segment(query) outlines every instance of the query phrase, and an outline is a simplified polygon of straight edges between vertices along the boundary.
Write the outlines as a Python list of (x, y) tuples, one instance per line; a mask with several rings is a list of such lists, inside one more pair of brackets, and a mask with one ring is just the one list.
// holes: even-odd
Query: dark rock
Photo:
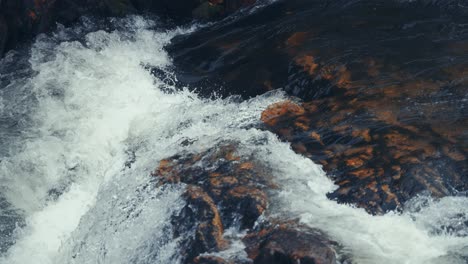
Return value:
[[(266, 168), (252, 156), (241, 157), (236, 154), (236, 143), (225, 143), (199, 154), (179, 155), (161, 161), (159, 166), (153, 174), (161, 185), (186, 183), (187, 190), (184, 196), (187, 202), (186, 206), (177, 214), (173, 216), (172, 223), (175, 235), (181, 242), (180, 252), (184, 258), (183, 263), (229, 264), (238, 263), (269, 263), (318, 263), (334, 263), (335, 256), (333, 243), (317, 231), (297, 224), (293, 221), (279, 223), (268, 218), (268, 199), (267, 190), (276, 187), (268, 173)], [(232, 228), (249, 233), (243, 240), (247, 247), (248, 259), (237, 258), (229, 259), (224, 259), (214, 254), (228, 248), (231, 241), (229, 237), (223, 237), (224, 228)], [(258, 221), (263, 214), (262, 220)]]
[(3, 53), (5, 49), (8, 35), (8, 28), (4, 18), (1, 14), (0, 17), (0, 57)]
[(263, 229), (256, 233), (251, 233), (244, 238), (249, 258), (253, 259), (255, 264), (293, 264), (297, 263), (306, 264), (332, 264), (336, 263), (335, 251), (329, 246), (332, 244), (324, 235), (317, 231), (304, 226), (299, 226), (293, 223), (283, 223), (272, 227)]
[(194, 230), (194, 236), (185, 240), (183, 247), (187, 249), (183, 254), (188, 261), (193, 259), (202, 253), (219, 251), (227, 246), (227, 242), (222, 238), (224, 228), (217, 208), (210, 196), (199, 187), (193, 185), (189, 185), (184, 196), (185, 196), (187, 203), (186, 205), (178, 215), (174, 216), (172, 220), (176, 237), (187, 234), (189, 230)]
[(148, 1), (140, 0), (28, 0), (21, 1), (15, 0), (2, 0), (0, 3), (0, 56), (1, 58), (6, 50), (13, 49), (19, 44), (23, 42), (31, 39), (39, 33), (46, 32), (54, 28), (57, 22), (63, 24), (68, 25), (76, 21), (80, 17), (84, 15), (97, 16), (124, 16), (130, 14), (138, 14), (149, 13), (158, 15), (163, 19), (168, 19), (177, 24), (182, 24), (188, 22), (193, 19), (198, 19), (211, 20), (225, 16), (243, 7), (254, 4), (256, 1), (222, 1), (192, 0), (188, 1), (184, 0), (152, 0)]
[[(185, 157), (174, 157), (161, 161), (155, 175), (160, 178), (162, 183), (176, 183), (180, 182), (199, 186), (212, 197), (214, 203), (221, 207), (220, 213), (227, 228), (235, 224), (239, 224), (242, 229), (251, 228), (257, 219), (266, 209), (268, 205), (267, 198), (265, 191), (267, 186), (271, 184), (269, 175), (265, 174), (265, 168), (251, 157), (238, 157), (235, 153), (235, 145), (228, 144), (207, 151), (203, 156), (199, 155), (189, 155)], [(198, 162), (207, 165), (202, 167), (194, 165)], [(210, 169), (202, 169), (205, 167)], [(233, 222), (235, 218), (237, 222)]]
[(340, 187), (329, 197), (344, 203), (354, 203), (373, 213), (381, 213), (398, 208), (416, 194), (427, 191), (437, 198), (468, 190), (468, 143), (468, 117), (466, 113), (468, 89), (467, 73), (468, 63), (464, 58), (468, 53), (468, 32), (459, 26), (468, 23), (468, 9), (456, 8), (460, 1), (341, 1), (291, 0), (278, 2), (240, 20), (229, 20), (190, 35), (176, 38), (168, 49), (179, 72), (178, 79), (184, 85), (194, 86), (208, 96), (217, 85), (224, 88), (216, 92), (225, 96), (236, 94), (246, 98), (259, 95), (274, 89), (281, 88), (304, 103), (295, 105), (290, 103), (275, 106), (264, 113), (265, 128), (279, 135), (283, 140), (291, 142), (294, 150), (323, 165), (326, 171)]
[[(172, 184), (183, 183), (188, 184), (187, 190), (184, 196), (188, 203), (179, 214), (173, 217), (173, 224), (176, 237), (184, 236), (188, 233), (195, 234), (190, 238), (186, 238), (183, 243), (185, 262), (192, 263), (201, 253), (217, 252), (228, 246), (228, 242), (223, 237), (224, 228), (235, 227), (242, 229), (252, 228), (257, 219), (267, 208), (267, 196), (263, 190), (268, 180), (263, 171), (261, 165), (247, 158), (241, 158), (235, 154), (235, 144), (225, 144), (197, 155), (176, 156), (161, 161), (158, 168), (153, 175), (159, 179), (160, 184)], [(198, 258), (199, 263), (213, 263), (214, 259)], [(204, 166), (199, 166), (200, 162)]]
[[(343, 202), (357, 204), (373, 213), (382, 213), (399, 207), (412, 197), (421, 192), (428, 191), (435, 197), (441, 197), (452, 194), (454, 186), (460, 190), (467, 190), (467, 181), (463, 176), (466, 169), (466, 155), (462, 148), (452, 145), (449, 140), (431, 131), (425, 131), (411, 126), (388, 122), (394, 126), (387, 125), (378, 116), (367, 120), (365, 124), (358, 120), (360, 113), (366, 113), (367, 109), (360, 107), (355, 103), (344, 103), (328, 100), (316, 100), (300, 104), (287, 101), (273, 105), (263, 112), (262, 119), (268, 129), (276, 133), (286, 140), (292, 143), (293, 149), (323, 165), (325, 170), (331, 173), (339, 188), (328, 196)], [(395, 113), (388, 113), (389, 117)]]

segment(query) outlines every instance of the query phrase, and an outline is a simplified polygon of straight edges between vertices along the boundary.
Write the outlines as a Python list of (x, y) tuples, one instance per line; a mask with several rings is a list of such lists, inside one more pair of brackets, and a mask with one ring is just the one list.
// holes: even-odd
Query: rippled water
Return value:
[[(161, 159), (183, 152), (201, 152), (227, 139), (241, 142), (240, 152), (255, 153), (271, 170), (282, 189), (274, 193), (271, 211), (279, 216), (297, 216), (306, 224), (321, 229), (343, 246), (343, 251), (355, 263), (465, 263), (468, 256), (468, 238), (466, 224), (468, 217), (468, 199), (464, 197), (448, 197), (437, 201), (423, 197), (415, 198), (403, 214), (391, 213), (384, 216), (370, 216), (363, 210), (328, 200), (325, 194), (336, 188), (318, 165), (292, 151), (287, 143), (280, 142), (273, 134), (256, 128), (261, 113), (268, 105), (286, 98), (279, 90), (241, 103), (233, 99), (205, 99), (186, 89), (177, 90), (169, 84), (171, 61), (163, 48), (174, 35), (194, 31), (196, 27), (166, 31), (153, 21), (138, 16), (102, 23), (85, 20), (75, 28), (61, 28), (52, 35), (39, 37), (28, 54), (9, 54), (1, 63), (0, 118), (2, 122), (0, 133), (0, 204), (1, 264), (92, 263), (178, 263), (178, 241), (173, 239), (168, 219), (185, 204), (181, 196), (184, 186), (158, 188), (151, 179), (150, 174)], [(167, 73), (169, 77), (155, 78), (150, 71), (152, 67)], [(222, 254), (239, 254), (237, 249)]]

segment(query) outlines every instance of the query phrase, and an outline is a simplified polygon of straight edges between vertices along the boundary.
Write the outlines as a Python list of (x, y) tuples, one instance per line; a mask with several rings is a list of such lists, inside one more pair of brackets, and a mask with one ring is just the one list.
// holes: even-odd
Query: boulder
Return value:
[[(184, 157), (178, 156), (163, 160), (154, 174), (159, 178), (161, 184), (181, 182), (187, 184), (198, 186), (204, 190), (213, 200), (214, 203), (220, 206), (220, 214), (227, 228), (237, 223), (242, 229), (251, 228), (257, 219), (268, 208), (268, 201), (266, 193), (267, 188), (271, 184), (271, 176), (267, 175), (263, 166), (251, 157), (240, 157), (235, 154), (235, 145), (231, 144), (225, 144), (209, 150), (201, 155), (188, 155)], [(199, 162), (205, 165), (202, 167), (195, 165)], [(236, 218), (236, 222), (232, 221)], [(205, 167), (210, 169), (203, 169)]]
[(355, 103), (344, 103), (328, 100), (316, 100), (305, 103), (296, 104), (290, 101), (281, 102), (270, 106), (262, 114), (262, 119), (267, 129), (279, 135), (282, 139), (291, 142), (294, 150), (323, 165), (324, 169), (332, 176), (339, 188), (328, 196), (346, 203), (354, 203), (372, 213), (381, 213), (398, 208), (410, 198), (423, 191), (429, 191), (433, 196), (440, 197), (452, 194), (454, 185), (463, 190), (467, 188), (467, 181), (462, 175), (466, 168), (466, 155), (462, 149), (455, 146), (439, 135), (406, 125), (386, 125), (377, 117), (369, 119), (363, 124), (357, 118), (368, 110)]
[[(256, 263), (305, 263), (335, 263), (334, 244), (318, 231), (299, 225), (293, 220), (276, 220), (268, 218), (268, 189), (277, 188), (268, 173), (268, 169), (252, 156), (239, 156), (236, 151), (238, 145), (233, 142), (224, 142), (213, 148), (197, 154), (191, 154), (179, 155), (162, 160), (153, 175), (160, 186), (184, 183), (187, 187), (184, 196), (187, 202), (185, 207), (171, 218), (175, 237), (180, 241), (180, 254), (183, 258), (183, 263), (211, 264)], [(236, 256), (224, 258), (218, 253), (229, 248), (233, 241), (229, 236), (225, 236), (224, 231), (228, 227), (248, 234), (243, 238), (248, 257), (247, 259)]]
[[(168, 49), (179, 72), (177, 78), (183, 86), (195, 87), (204, 94), (210, 95), (213, 87), (223, 87), (216, 93), (224, 96), (239, 95), (247, 99), (281, 87), (292, 100), (273, 105), (261, 115), (265, 128), (291, 143), (294, 150), (320, 164), (340, 188), (328, 196), (342, 203), (352, 203), (364, 208), (370, 213), (379, 214), (400, 208), (407, 201), (419, 193), (427, 192), (438, 198), (468, 191), (468, 149), (466, 99), (468, 93), (467, 62), (461, 58), (468, 52), (468, 33), (455, 24), (468, 23), (467, 9), (456, 9), (456, 0), (449, 3), (439, 1), (429, 4), (425, 1), (383, 1), (367, 0), (344, 4), (343, 1), (290, 0), (277, 2), (239, 20), (229, 20), (187, 36), (175, 38)], [(451, 21), (457, 21), (447, 27), (445, 22), (436, 20), (442, 15)], [(430, 26), (417, 21), (434, 21)], [(434, 31), (434, 27), (445, 30)]]

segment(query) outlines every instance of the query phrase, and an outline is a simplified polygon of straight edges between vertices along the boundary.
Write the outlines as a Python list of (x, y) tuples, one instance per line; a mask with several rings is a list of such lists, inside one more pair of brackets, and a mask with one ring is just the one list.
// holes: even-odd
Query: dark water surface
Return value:
[(305, 102), (306, 113), (299, 116), (289, 116), (271, 129), (293, 144), (295, 150), (324, 165), (324, 169), (333, 176), (340, 188), (329, 196), (344, 202), (358, 204), (372, 212), (381, 212), (401, 207), (407, 200), (424, 191), (428, 191), (437, 198), (447, 195), (465, 195), (468, 188), (468, 113), (467, 109), (468, 99), (468, 8), (460, 1), (279, 1), (258, 13), (235, 21), (227, 21), (187, 36), (177, 37), (168, 49), (174, 58), (174, 64), (181, 72), (178, 76), (182, 83), (207, 88), (203, 92), (210, 93), (213, 86), (220, 86), (222, 95), (239, 94), (245, 97), (254, 96), (276, 88), (283, 88), (289, 95), (297, 97)]
[[(198, 157), (226, 142), (237, 142), (238, 154), (255, 158), (276, 184), (269, 192), (269, 215), (286, 220), (293, 218), (304, 225), (322, 231), (339, 245), (338, 259), (347, 263), (467, 263), (468, 241), (468, 110), (468, 8), (463, 1), (339, 1), (291, 0), (275, 2), (261, 9), (245, 10), (216, 23), (171, 29), (154, 19), (135, 16), (118, 19), (83, 19), (72, 28), (59, 27), (54, 33), (39, 36), (31, 47), (9, 53), (0, 63), (0, 264), (183, 263), (181, 238), (193, 236), (190, 230), (175, 236), (170, 219), (184, 208), (184, 184), (161, 187), (150, 176), (161, 161), (170, 157)], [(238, 239), (220, 256), (249, 263), (243, 242)], [(195, 162), (192, 169), (198, 172), (216, 170), (224, 161), (205, 164)], [(242, 237), (245, 233), (237, 227), (225, 231), (228, 237)]]

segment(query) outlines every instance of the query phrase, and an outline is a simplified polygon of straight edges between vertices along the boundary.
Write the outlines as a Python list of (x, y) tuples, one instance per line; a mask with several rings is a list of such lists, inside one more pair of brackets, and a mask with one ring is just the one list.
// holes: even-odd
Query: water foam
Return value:
[[(143, 116), (160, 110), (161, 92), (155, 88), (155, 81), (141, 64), (150, 64), (156, 67), (165, 67), (170, 61), (162, 48), (176, 32), (157, 32), (148, 29), (154, 24), (140, 18), (132, 18), (127, 21), (127, 31), (98, 31), (90, 33), (78, 41), (61, 41), (71, 34), (64, 30), (56, 33), (55, 38), (41, 36), (32, 49), (30, 62), (33, 70), (38, 73), (25, 84), (34, 98), (29, 103), (36, 104), (28, 114), (32, 127), (17, 137), (11, 147), (12, 151), (1, 162), (2, 179), (5, 179), (4, 194), (11, 203), (26, 214), (26, 226), (16, 231), (17, 242), (2, 259), (1, 263), (30, 263), (32, 258), (38, 264), (52, 263), (59, 249), (78, 225), (82, 216), (95, 205), (98, 192), (102, 184), (120, 174), (127, 159), (125, 141), (136, 121)], [(52, 194), (59, 195), (55, 201)], [(18, 107), (12, 104), (10, 108)]]
[[(282, 189), (275, 196), (272, 211), (280, 215), (299, 217), (306, 224), (321, 229), (344, 246), (344, 253), (349, 253), (355, 263), (464, 263), (460, 256), (467, 253), (468, 241), (463, 225), (455, 231), (441, 227), (468, 215), (467, 199), (463, 197), (449, 197), (436, 201), (426, 200), (424, 207), (416, 199), (406, 213), (372, 217), (362, 210), (328, 200), (325, 194), (336, 188), (319, 166), (292, 151), (289, 145), (281, 142), (272, 134), (255, 128), (262, 110), (270, 104), (285, 99), (281, 92), (267, 94), (241, 103), (228, 99), (203, 99), (188, 90), (178, 91), (151, 75), (147, 66), (164, 69), (171, 63), (163, 48), (173, 36), (185, 30), (167, 32), (155, 30), (155, 23), (138, 17), (114, 21), (120, 29), (113, 31), (93, 31), (89, 24), (73, 29), (61, 29), (53, 36), (42, 36), (33, 47), (30, 62), (36, 74), (25, 81), (12, 83), (10, 90), (22, 91), (7, 95), (19, 102), (22, 97), (28, 105), (10, 103), (3, 91), (2, 114), (12, 110), (23, 113), (27, 121), (23, 133), (10, 137), (9, 153), (4, 154), (0, 168), (3, 194), (14, 207), (19, 209), (25, 214), (25, 226), (16, 229), (16, 242), (0, 259), (0, 263), (17, 264), (31, 263), (44, 264), (61, 263), (178, 263), (177, 242), (172, 239), (168, 218), (185, 204), (180, 198), (184, 185), (159, 189), (148, 176), (160, 160), (179, 153), (203, 151), (226, 139), (241, 142), (240, 151), (252, 152), (269, 166)], [(219, 254), (238, 254), (243, 245), (237, 243), (235, 248)]]
[[(24, 110), (30, 121), (29, 128), (12, 139), (11, 150), (0, 165), (5, 185), (4, 194), (12, 205), (25, 213), (25, 226), (16, 230), (16, 243), (0, 258), (0, 263), (30, 263), (32, 258), (36, 264), (66, 263), (176, 263), (178, 258), (174, 254), (177, 243), (170, 240), (171, 234), (167, 227), (169, 216), (183, 204), (179, 197), (184, 186), (169, 191), (159, 190), (155, 186), (142, 190), (142, 186), (151, 186), (150, 174), (160, 159), (185, 151), (200, 151), (234, 135), (257, 120), (260, 113), (265, 106), (278, 100), (279, 96), (264, 97), (240, 104), (227, 100), (206, 100), (187, 90), (177, 91), (151, 75), (148, 68), (155, 67), (163, 69), (171, 63), (163, 48), (174, 35), (191, 29), (167, 32), (154, 30), (155, 24), (139, 16), (113, 22), (121, 29), (108, 32), (101, 30), (85, 33), (93, 25), (86, 25), (73, 29), (62, 29), (53, 36), (41, 36), (33, 46), (30, 62), (36, 74), (18, 88), (33, 99), (27, 102), (34, 105)], [(197, 142), (188, 147), (181, 143), (187, 140)], [(19, 106), (7, 105), (11, 110)]]
[[(412, 203), (420, 205), (421, 198), (427, 202), (416, 210), (414, 206), (409, 206), (404, 213), (397, 213), (391, 212), (381, 216), (373, 216), (368, 214), (362, 209), (347, 205), (339, 204), (326, 198), (326, 194), (338, 188), (326, 176), (321, 167), (306, 158), (295, 155), (287, 144), (276, 143), (272, 146), (261, 150), (259, 154), (275, 172), (276, 178), (282, 190), (276, 194), (277, 209), (279, 214), (298, 217), (304, 223), (310, 226), (324, 231), (343, 246), (342, 253), (351, 256), (353, 263), (446, 263), (466, 263), (468, 255), (468, 240), (466, 222), (468, 218), (468, 197), (448, 197), (437, 200), (427, 198), (427, 196), (416, 197)], [(458, 226), (458, 230), (454, 232), (448, 230), (447, 226)]]

